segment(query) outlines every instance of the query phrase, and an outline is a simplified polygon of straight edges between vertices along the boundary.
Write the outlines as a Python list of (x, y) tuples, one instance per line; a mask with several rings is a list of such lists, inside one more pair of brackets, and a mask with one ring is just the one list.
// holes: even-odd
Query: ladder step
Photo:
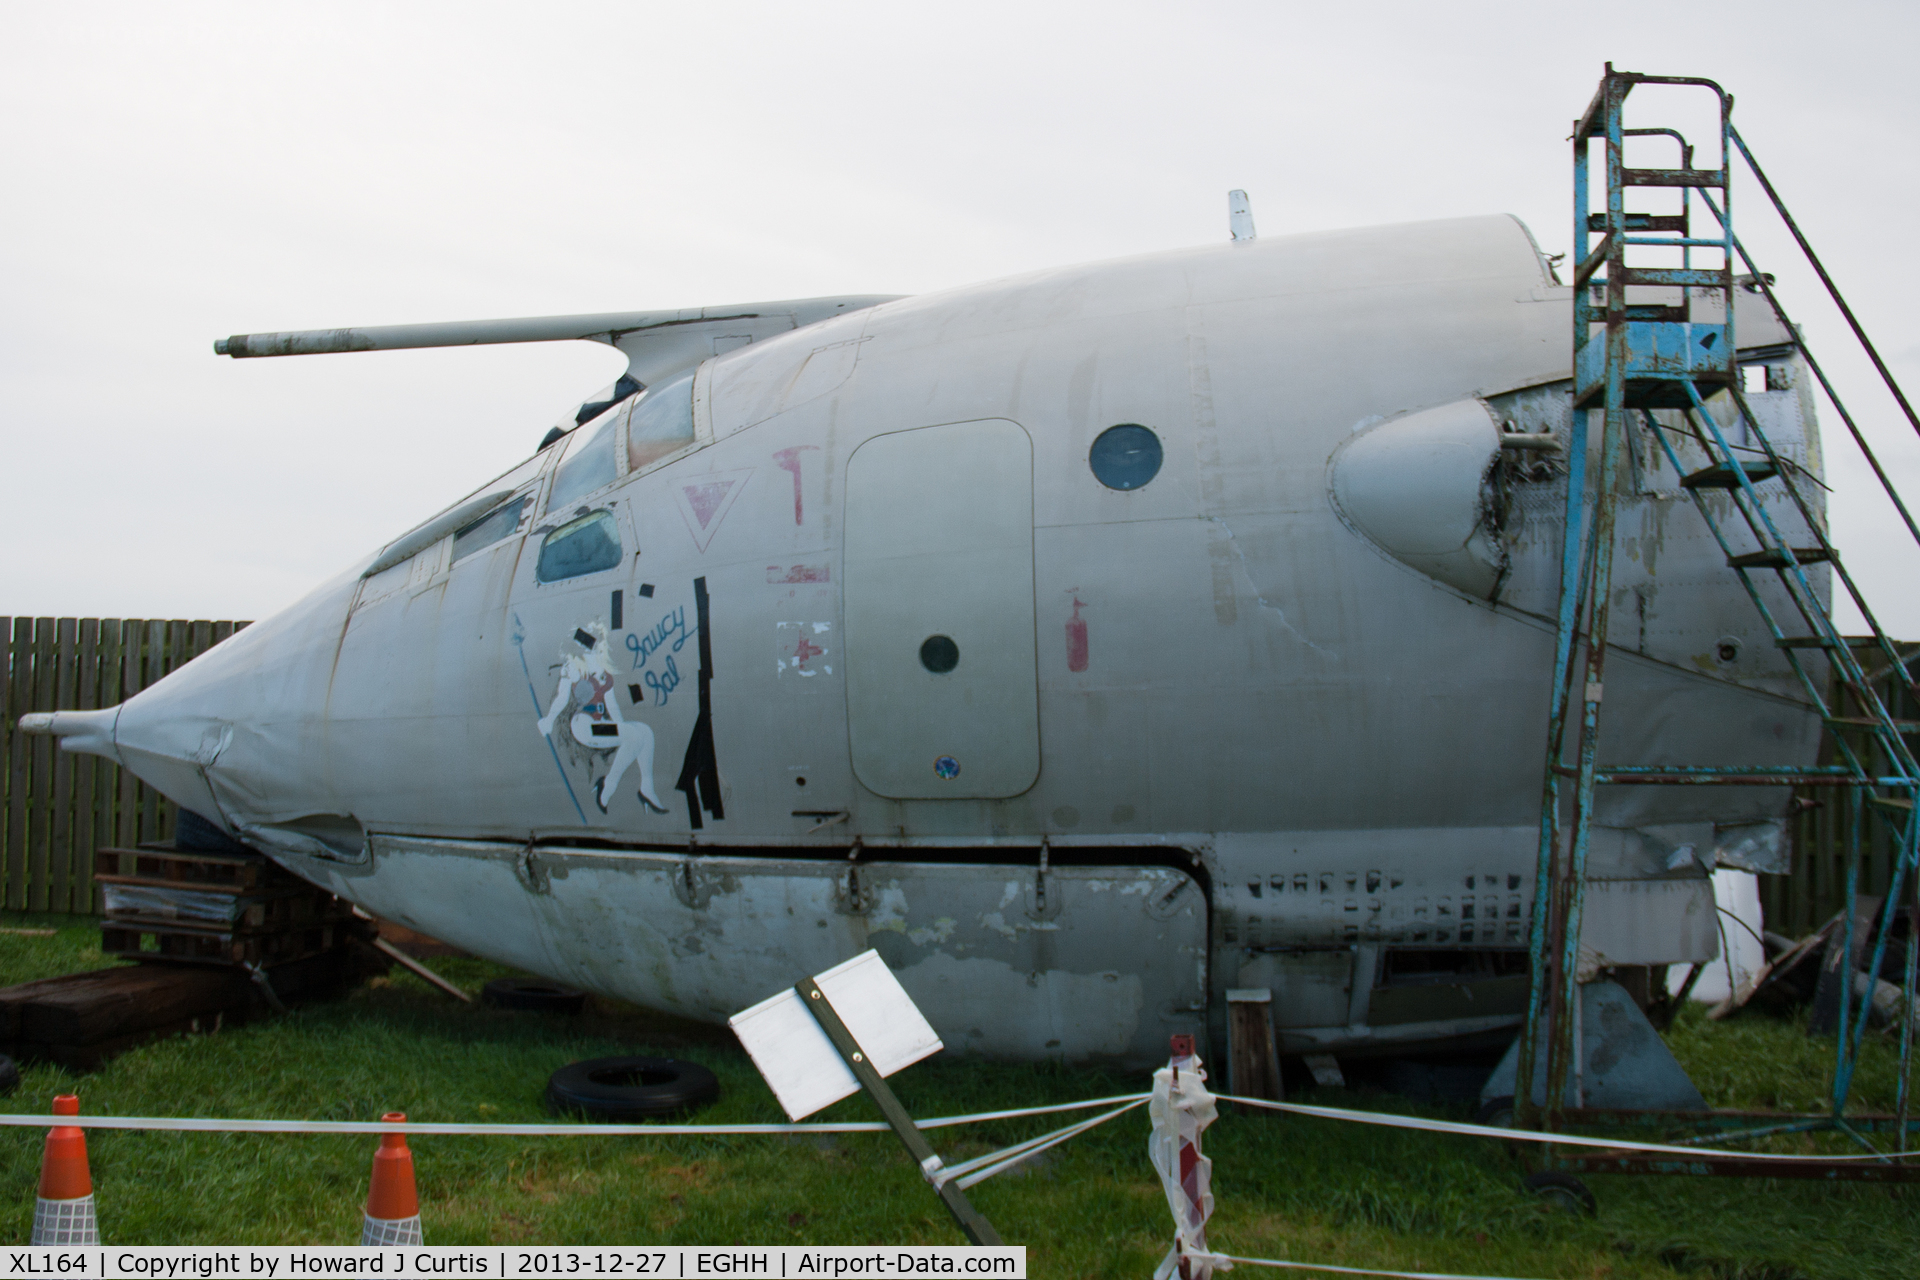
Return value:
[(1626, 286), (1686, 286), (1702, 288), (1723, 288), (1728, 286), (1729, 275), (1720, 270), (1693, 268), (1643, 267), (1624, 268), (1620, 268), (1620, 279)]
[[(1676, 231), (1685, 234), (1689, 229), (1688, 215), (1656, 215), (1629, 212), (1623, 215), (1626, 231)], [(1593, 232), (1603, 232), (1607, 230), (1608, 215), (1602, 211), (1588, 214), (1588, 229)]]
[[(1728, 564), (1735, 568), (1765, 568), (1782, 570), (1788, 567), (1784, 552), (1776, 548), (1762, 551), (1729, 557)], [(1832, 556), (1825, 548), (1795, 548), (1792, 552), (1795, 561), (1803, 565), (1830, 560)]]
[[(1776, 647), (1790, 649), (1808, 649), (1817, 648), (1824, 649), (1837, 647), (1831, 641), (1819, 636), (1799, 636), (1782, 638), (1775, 641)], [(1842, 638), (1845, 645), (1851, 649), (1878, 649), (1878, 639), (1873, 636), (1848, 636)]]
[[(1681, 482), (1686, 489), (1733, 489), (1740, 486), (1731, 463), (1721, 462), (1684, 476)], [(1778, 473), (1771, 463), (1755, 462), (1750, 464), (1741, 464), (1749, 482), (1756, 484), (1775, 477)]]
[[(1823, 718), (1826, 724), (1846, 727), (1865, 728), (1878, 728), (1880, 723), (1877, 719), (1869, 717), (1828, 716)], [(1896, 730), (1902, 734), (1920, 733), (1920, 721), (1895, 719), (1892, 723)]]
[(1727, 175), (1724, 169), (1707, 170), (1699, 169), (1622, 169), (1621, 174), (1621, 187), (1726, 187)]

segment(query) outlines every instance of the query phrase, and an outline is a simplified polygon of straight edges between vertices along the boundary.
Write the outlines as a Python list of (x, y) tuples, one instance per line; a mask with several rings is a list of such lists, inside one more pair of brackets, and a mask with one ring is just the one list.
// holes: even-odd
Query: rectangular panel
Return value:
[[(798, 1121), (860, 1090), (861, 1085), (797, 990), (789, 988), (731, 1017), (730, 1024), (791, 1120)], [(816, 976), (815, 981), (874, 1069), (885, 1078), (941, 1050), (944, 1045), (876, 951), (869, 950)]]
[(855, 774), (868, 789), (893, 798), (993, 798), (1019, 795), (1038, 778), (1039, 756), (1033, 585), (1032, 444), (1025, 431), (1011, 420), (991, 419), (903, 431), (872, 438), (857, 449), (848, 463), (844, 572), (845, 644), (851, 753)]

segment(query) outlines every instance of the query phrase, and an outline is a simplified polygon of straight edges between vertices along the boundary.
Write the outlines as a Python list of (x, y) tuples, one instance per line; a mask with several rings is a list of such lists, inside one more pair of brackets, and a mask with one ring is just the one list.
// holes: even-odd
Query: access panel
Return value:
[(1013, 421), (991, 418), (875, 436), (853, 452), (847, 471), (843, 577), (848, 714), (853, 768), (860, 782), (875, 793), (899, 799), (997, 798), (1017, 795), (1032, 786), (1040, 769), (1033, 583), (1032, 442)]

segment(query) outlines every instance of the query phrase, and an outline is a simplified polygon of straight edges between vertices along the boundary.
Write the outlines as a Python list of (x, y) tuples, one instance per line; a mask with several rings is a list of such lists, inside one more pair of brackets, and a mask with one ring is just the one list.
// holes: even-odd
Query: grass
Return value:
[[(1554, 1211), (1522, 1191), (1522, 1169), (1498, 1143), (1300, 1118), (1227, 1114), (1206, 1135), (1218, 1205), (1209, 1233), (1216, 1246), (1236, 1253), (1364, 1266), (1523, 1277), (1910, 1278), (1920, 1273), (1920, 1223), (1913, 1192), (1867, 1184), (1608, 1176), (1588, 1178), (1601, 1207), (1593, 1220)], [(723, 1099), (698, 1118), (714, 1123), (782, 1120), (771, 1096), (729, 1034), (598, 1000), (578, 1019), (462, 1007), (398, 971), (344, 999), (216, 1035), (179, 1038), (131, 1051), (90, 1076), (30, 1065), (11, 1107), (38, 1110), (54, 1092), (77, 1091), (88, 1113), (367, 1119), (396, 1108), (421, 1121), (537, 1121), (547, 1074), (578, 1057), (652, 1051), (703, 1062), (721, 1078)], [(959, 1235), (889, 1134), (830, 1138), (437, 1138), (413, 1142), (429, 1243), (957, 1243)], [(355, 1243), (373, 1138), (94, 1132), (89, 1143), (103, 1235), (117, 1243)], [(1028, 1246), (1031, 1275), (1131, 1278), (1149, 1274), (1168, 1246), (1170, 1215), (1145, 1155), (1145, 1118), (1135, 1112), (969, 1194), (1008, 1240)], [(1689, 1010), (1668, 1041), (1715, 1106), (1812, 1108), (1824, 1094), (1830, 1041), (1808, 1041), (1794, 1022), (1753, 1015), (1716, 1025)], [(933, 1059), (894, 1078), (904, 1102), (922, 1116), (1140, 1091), (1140, 1075)], [(0, 984), (101, 966), (90, 921), (10, 915), (0, 925), (57, 927), (53, 938), (0, 935)], [(0, 1132), (0, 1243), (25, 1241), (39, 1163), (38, 1130)], [(1040, 1119), (944, 1132), (935, 1141), (950, 1159), (979, 1154), (1049, 1127)], [(1894, 1050), (1871, 1033), (1856, 1095), (1862, 1107), (1891, 1107)], [(1421, 1105), (1378, 1092), (1317, 1090), (1313, 1102), (1463, 1118), (1462, 1109)], [(433, 967), (470, 991), (504, 971), (478, 960), (436, 959)], [(878, 1118), (856, 1097), (820, 1118)]]

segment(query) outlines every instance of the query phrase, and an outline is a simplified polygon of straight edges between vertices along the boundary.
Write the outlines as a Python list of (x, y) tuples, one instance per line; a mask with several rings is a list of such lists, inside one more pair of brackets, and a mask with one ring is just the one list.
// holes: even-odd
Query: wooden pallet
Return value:
[(176, 922), (126, 917), (105, 919), (102, 924), (102, 951), (109, 955), (131, 959), (234, 966), (259, 966), (283, 964), (324, 953), (352, 938), (370, 939), (374, 932), (372, 924), (349, 916), (254, 933)]
[(103, 887), (150, 891), (148, 898), (175, 897), (175, 901), (126, 902), (141, 895), (136, 892), (107, 907), (102, 922), (104, 952), (135, 959), (161, 958), (195, 963), (255, 965), (283, 963), (325, 951), (347, 936), (372, 936), (353, 920), (351, 905), (302, 880), (264, 858), (182, 850), (160, 845), (143, 845), (133, 849), (105, 848), (96, 851), (94, 880)]
[(109, 876), (130, 883), (211, 889), (224, 888), (239, 892), (270, 891), (273, 887), (287, 885), (305, 888), (309, 886), (265, 858), (183, 851), (155, 846), (143, 846), (131, 849), (107, 847), (95, 851), (94, 877)]

